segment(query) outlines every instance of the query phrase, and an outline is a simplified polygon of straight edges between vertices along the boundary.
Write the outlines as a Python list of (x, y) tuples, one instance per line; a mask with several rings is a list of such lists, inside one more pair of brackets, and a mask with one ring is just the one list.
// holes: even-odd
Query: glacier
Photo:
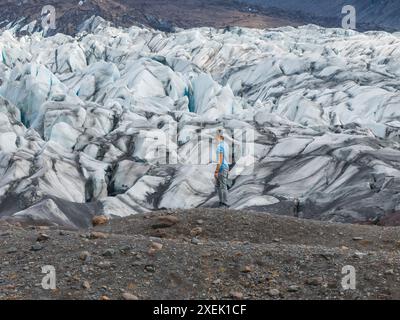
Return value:
[(2, 30), (0, 36), (1, 63), (0, 70), (0, 218), (53, 224), (76, 228), (87, 226), (92, 215), (126, 216), (153, 210), (216, 206), (218, 202), (213, 177), (215, 165), (210, 147), (215, 131), (223, 126), (229, 133), (239, 129), (253, 132), (250, 155), (235, 158), (231, 174), (230, 204), (232, 209), (248, 209), (329, 221), (371, 223), (400, 211), (400, 108), (400, 33), (368, 32), (324, 28), (313, 25), (262, 30), (235, 27), (225, 29), (197, 28), (168, 33), (139, 27), (117, 28), (97, 19), (95, 24), (87, 22), (76, 37), (60, 34), (47, 37), (38, 32), (31, 35), (18, 36), (14, 30)]

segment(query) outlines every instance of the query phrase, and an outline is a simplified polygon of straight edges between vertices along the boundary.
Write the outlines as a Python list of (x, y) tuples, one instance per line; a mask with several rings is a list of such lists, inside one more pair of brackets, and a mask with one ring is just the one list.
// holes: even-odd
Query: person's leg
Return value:
[(222, 196), (221, 181), (220, 174), (218, 174), (218, 177), (216, 183), (216, 187), (219, 199), (219, 206), (221, 206)]
[(220, 178), (220, 184), (221, 196), (220, 201), (224, 206), (228, 206), (228, 172), (229, 171), (225, 170), (218, 175), (222, 178)]
[(219, 205), (222, 205), (223, 203), (223, 192), (220, 186), (218, 189)]

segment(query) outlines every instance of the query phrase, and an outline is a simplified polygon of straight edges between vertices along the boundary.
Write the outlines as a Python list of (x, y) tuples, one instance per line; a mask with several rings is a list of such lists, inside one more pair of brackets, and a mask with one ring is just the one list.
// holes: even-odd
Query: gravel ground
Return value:
[[(184, 211), (163, 211), (113, 220), (104, 225), (87, 230), (74, 231), (42, 226), (25, 226), (0, 220), (0, 299), (246, 299), (400, 299), (400, 229), (374, 226), (346, 225), (311, 221), (252, 212), (211, 209), (196, 209)], [(44, 290), (41, 284), (43, 276), (41, 268), (46, 265), (53, 265), (56, 271), (56, 290)], [(345, 291), (342, 287), (342, 268), (347, 265), (355, 266), (356, 274), (356, 289)]]

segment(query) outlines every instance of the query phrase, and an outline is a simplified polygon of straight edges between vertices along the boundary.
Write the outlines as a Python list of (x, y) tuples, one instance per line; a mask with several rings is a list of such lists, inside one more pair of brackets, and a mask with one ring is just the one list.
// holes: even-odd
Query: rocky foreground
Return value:
[[(95, 219), (96, 227), (79, 231), (62, 230), (52, 227), (27, 226), (2, 220), (0, 226), (0, 299), (195, 299), (400, 299), (400, 278), (399, 267), (400, 229), (371, 226), (349, 225), (309, 221), (286, 217), (278, 217), (263, 213), (209, 209), (198, 209), (182, 211), (163, 211), (111, 220)], [(56, 268), (57, 290), (44, 290), (41, 285), (43, 275), (41, 268), (46, 265), (52, 265)], [(342, 268), (347, 265), (355, 266), (356, 272), (356, 290), (344, 291), (342, 287)]]

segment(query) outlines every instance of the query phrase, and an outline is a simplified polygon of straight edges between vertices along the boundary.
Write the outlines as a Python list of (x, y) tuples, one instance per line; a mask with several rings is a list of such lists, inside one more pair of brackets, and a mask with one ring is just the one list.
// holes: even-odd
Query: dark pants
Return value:
[(219, 172), (216, 185), (218, 193), (219, 199), (219, 201), (221, 204), (228, 205), (228, 170), (224, 170)]

